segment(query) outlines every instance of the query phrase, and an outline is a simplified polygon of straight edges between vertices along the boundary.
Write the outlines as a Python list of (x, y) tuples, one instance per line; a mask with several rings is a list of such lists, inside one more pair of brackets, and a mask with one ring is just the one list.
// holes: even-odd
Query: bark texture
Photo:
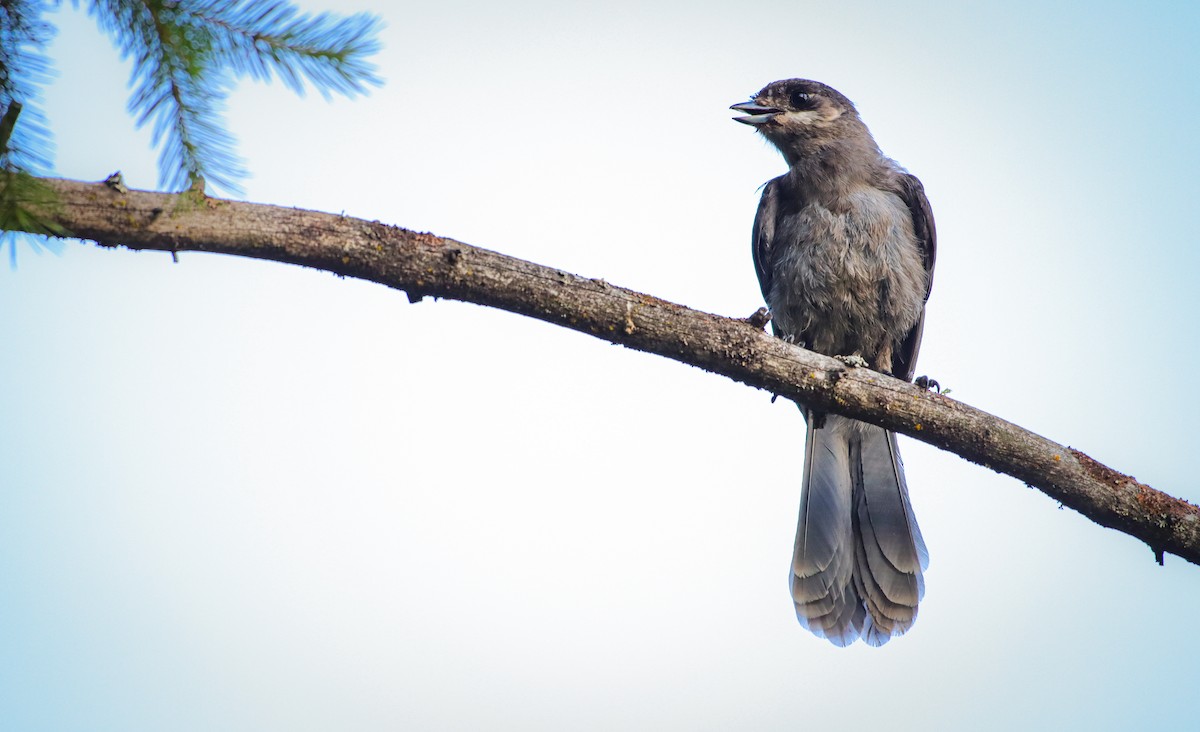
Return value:
[(1015, 477), (1104, 526), (1120, 530), (1149, 544), (1160, 562), (1166, 552), (1200, 565), (1200, 508), (1160, 492), (1081, 453), (957, 401), (867, 369), (847, 367), (840, 361), (793, 346), (762, 331), (763, 318), (734, 319), (701, 312), (647, 295), (427, 233), (332, 214), (209, 198), (197, 190), (174, 195), (125, 189), (120, 185), (44, 178), (59, 195), (59, 206), (42, 214), (76, 236), (105, 246), (168, 251), (201, 251), (252, 257), (302, 265), (375, 282), (405, 291), (413, 302), (425, 296), (450, 298), (504, 309), (590, 334), (608, 341), (681, 361), (816, 408), (873, 423), (955, 453), (971, 461)]

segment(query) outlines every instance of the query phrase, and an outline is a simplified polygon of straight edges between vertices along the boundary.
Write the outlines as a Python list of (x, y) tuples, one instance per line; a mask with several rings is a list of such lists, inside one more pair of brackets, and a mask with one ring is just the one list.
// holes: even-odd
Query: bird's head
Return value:
[(733, 105), (729, 108), (746, 114), (734, 120), (754, 127), (788, 156), (797, 145), (809, 146), (844, 136), (851, 130), (860, 130), (862, 126), (853, 103), (838, 91), (820, 82), (802, 79), (788, 79), (770, 83), (746, 102)]

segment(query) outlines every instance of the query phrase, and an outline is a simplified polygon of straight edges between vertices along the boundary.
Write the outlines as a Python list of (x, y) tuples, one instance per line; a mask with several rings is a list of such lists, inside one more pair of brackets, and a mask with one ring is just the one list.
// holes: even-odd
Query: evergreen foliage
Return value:
[[(228, 92), (238, 76), (264, 81), (276, 78), (301, 95), (308, 85), (328, 98), (334, 93), (352, 97), (381, 82), (368, 58), (378, 50), (379, 19), (367, 13), (341, 17), (329, 13), (305, 14), (285, 0), (72, 0), (76, 9), (82, 5), (111, 39), (121, 55), (133, 61), (129, 107), (139, 127), (151, 123), (153, 144), (159, 148), (160, 186), (177, 191), (203, 180), (234, 192), (246, 174), (220, 114)], [(51, 67), (43, 52), (55, 29), (43, 19), (49, 0), (0, 0), (0, 230), (58, 234), (40, 225), (29, 207), (47, 202), (33, 175), (49, 172), (52, 146), (48, 128), (38, 106), (40, 89), (51, 79)]]
[(246, 174), (234, 150), (233, 140), (222, 124), (220, 111), (234, 76), (266, 81), (277, 75), (287, 86), (302, 94), (306, 80), (328, 98), (332, 91), (352, 96), (379, 82), (366, 58), (377, 50), (378, 19), (362, 14), (341, 18), (329, 14), (307, 15), (281, 0), (92, 0), (87, 9), (125, 57), (134, 61), (131, 83), (134, 89), (128, 106), (139, 126), (152, 123), (153, 143), (162, 146), (160, 158), (160, 184), (169, 189), (181, 189), (201, 177), (226, 189), (237, 190), (237, 180)]
[[(53, 28), (41, 18), (45, 4), (39, 0), (0, 0), (0, 115), (4, 116), (0, 130), (0, 167), (6, 170), (28, 170), (48, 167), (52, 148), (47, 125), (36, 104), (40, 97), (39, 89), (51, 78), (50, 63), (41, 52), (53, 36)], [(20, 125), (16, 125), (18, 113)]]

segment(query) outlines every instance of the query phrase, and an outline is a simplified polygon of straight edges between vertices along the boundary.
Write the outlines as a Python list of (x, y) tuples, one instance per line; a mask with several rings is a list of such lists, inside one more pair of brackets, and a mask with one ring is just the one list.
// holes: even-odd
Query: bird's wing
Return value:
[(755, 269), (764, 299), (769, 305), (772, 282), (772, 249), (780, 208), (780, 178), (769, 181), (765, 186), (753, 224), (752, 251)]
[(909, 209), (912, 216), (915, 235), (922, 250), (927, 278), (926, 300), (931, 289), (936, 255), (936, 231), (932, 211), (920, 180), (911, 174), (905, 173), (899, 177), (900, 188), (899, 193)]
[[(914, 233), (922, 252), (927, 279), (926, 301), (931, 290), (936, 256), (936, 230), (930, 205), (919, 178), (907, 173), (902, 173), (897, 178), (898, 188), (896, 192), (903, 200), (911, 213)], [(899, 378), (911, 381), (915, 374), (915, 365), (920, 345), (923, 328), (924, 314), (923, 309), (921, 316), (893, 355), (892, 374)]]

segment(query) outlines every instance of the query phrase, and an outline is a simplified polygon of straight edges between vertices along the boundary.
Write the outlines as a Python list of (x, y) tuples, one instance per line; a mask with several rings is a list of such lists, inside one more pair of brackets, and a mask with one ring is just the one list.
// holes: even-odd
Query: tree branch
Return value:
[(955, 453), (971, 461), (1015, 477), (1104, 526), (1120, 530), (1149, 544), (1160, 564), (1165, 551), (1200, 565), (1200, 509), (1102, 465), (1084, 454), (957, 401), (867, 369), (847, 367), (837, 360), (793, 346), (762, 331), (761, 324), (703, 313), (647, 295), (433, 235), (337, 215), (209, 198), (196, 191), (176, 195), (137, 191), (121, 192), (105, 185), (58, 179), (44, 179), (60, 196), (58, 207), (43, 214), (77, 236), (103, 245), (174, 252), (188, 250), (231, 254), (303, 265), (404, 290), (414, 302), (425, 296), (450, 298), (495, 307), (547, 321), (638, 350), (659, 354), (821, 409), (868, 421)]

